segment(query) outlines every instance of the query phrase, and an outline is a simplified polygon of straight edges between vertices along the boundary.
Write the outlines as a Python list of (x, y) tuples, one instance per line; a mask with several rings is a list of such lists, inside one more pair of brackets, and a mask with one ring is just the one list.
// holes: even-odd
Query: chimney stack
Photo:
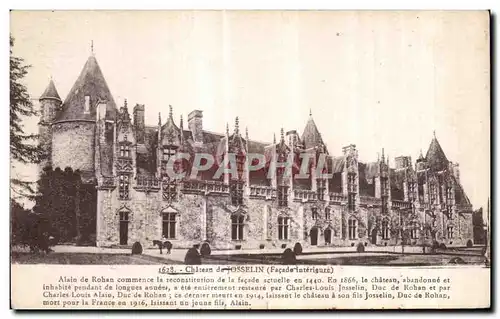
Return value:
[(202, 144), (203, 142), (203, 135), (202, 131), (203, 129), (202, 120), (203, 116), (201, 110), (194, 110), (188, 114), (188, 127), (190, 131), (191, 131), (193, 136), (194, 142), (198, 144)]
[(134, 125), (136, 129), (136, 142), (139, 144), (144, 144), (145, 142), (145, 120), (144, 115), (145, 109), (144, 105), (136, 104), (133, 110), (133, 115)]

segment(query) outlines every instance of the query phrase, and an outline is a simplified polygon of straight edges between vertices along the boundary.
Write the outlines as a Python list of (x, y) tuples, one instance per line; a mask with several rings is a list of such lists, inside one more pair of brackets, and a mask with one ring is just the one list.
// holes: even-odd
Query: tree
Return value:
[[(23, 78), (27, 75), (28, 69), (32, 66), (25, 64), (23, 58), (13, 56), (12, 52), (14, 44), (14, 38), (10, 35), (10, 146), (11, 160), (16, 161), (22, 164), (35, 163), (39, 163), (43, 156), (42, 148), (37, 144), (38, 135), (27, 133), (23, 124), (24, 118), (38, 115), (37, 111), (34, 107), (26, 87), (22, 82)], [(31, 182), (12, 177), (11, 180), (11, 190), (19, 195), (26, 197), (31, 197), (34, 192)]]

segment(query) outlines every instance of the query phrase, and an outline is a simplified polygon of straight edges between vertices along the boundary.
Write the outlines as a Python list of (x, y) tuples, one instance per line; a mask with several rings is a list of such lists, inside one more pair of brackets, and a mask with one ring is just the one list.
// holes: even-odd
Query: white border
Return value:
[[(10, 157), (7, 150), (9, 118), (8, 111), (8, 81), (6, 76), (8, 69), (6, 62), (9, 54), (7, 38), (9, 31), (9, 10), (49, 10), (53, 9), (62, 10), (108, 9), (117, 10), (197, 9), (298, 9), (315, 10), (319, 9), (328, 10), (347, 10), (351, 9), (364, 10), (372, 9), (381, 10), (481, 10), (490, 9), (494, 14), (500, 12), (500, 1), (496, 0), (455, 1), (433, 0), (407, 1), (387, 0), (371, 1), (367, 0), (333, 1), (310, 0), (306, 1), (287, 1), (265, 0), (241, 1), (204, 1), (200, 0), (168, 1), (152, 1), (148, 0), (134, 1), (123, 0), (114, 2), (101, 0), (90, 0), (77, 2), (61, 1), (8, 1), (2, 1), (2, 13), (1, 26), (3, 45), (1, 52), (0, 74), (5, 75), (0, 78), (2, 82), (2, 111), (4, 115), (0, 117), (4, 124), (0, 126), (4, 129), (4, 133), (0, 135), (1, 144), (4, 148), (0, 160), (3, 168), (2, 172), (7, 172), (10, 165)], [(1, 318), (10, 318), (16, 314), (8, 310), (10, 306), (9, 292), (10, 284), (8, 275), (10, 259), (8, 254), (9, 234), (9, 189), (8, 174), (2, 174), (0, 197), (4, 216), (1, 233), (4, 237), (5, 248), (0, 256), (3, 270), (1, 298), (3, 302)], [(494, 21), (495, 36), (494, 40), (498, 41), (498, 16)], [(343, 313), (335, 313), (334, 315), (360, 316), (363, 314)], [(440, 313), (433, 314), (425, 313), (425, 317), (439, 317)], [(258, 314), (253, 315), (266, 316), (276, 316), (278, 313)], [(168, 313), (168, 317), (185, 315), (183, 314)], [(498, 189), (494, 193), (491, 198), (499, 198)], [(498, 80), (492, 89), (498, 92)], [(493, 73), (498, 73), (498, 59)], [(495, 119), (495, 123), (499, 123), (497, 110)], [(498, 135), (494, 146), (498, 150)], [(210, 316), (218, 317), (219, 313), (210, 313)], [(63, 316), (69, 317), (72, 313), (64, 313)], [(496, 222), (491, 228), (498, 226), (498, 217)], [(383, 316), (386, 314), (378, 312), (376, 316)], [(498, 173), (493, 177), (498, 181)], [(311, 312), (302, 314), (312, 316)], [(493, 209), (491, 215), (496, 215)], [(160, 317), (165, 314), (159, 312)], [(398, 315), (406, 315), (405, 312)], [(493, 247), (497, 245), (496, 240)]]

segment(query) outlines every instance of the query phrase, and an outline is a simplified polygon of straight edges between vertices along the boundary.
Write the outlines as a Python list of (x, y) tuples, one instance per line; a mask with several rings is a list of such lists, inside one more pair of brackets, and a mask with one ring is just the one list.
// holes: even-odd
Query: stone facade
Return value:
[[(57, 102), (55, 87), (50, 87), (42, 97), (41, 143), (47, 151), (48, 159), (46, 163), (63, 169), (68, 166), (86, 173), (86, 182), (95, 183), (97, 193), (96, 246), (130, 246), (136, 241), (149, 248), (164, 236), (178, 248), (207, 242), (215, 249), (259, 249), (292, 247), (299, 242), (303, 247), (318, 246), (395, 245), (423, 245), (436, 241), (451, 245), (463, 245), (472, 238), (472, 207), (460, 184), (458, 164), (448, 161), (435, 137), (432, 141), (426, 156), (421, 155), (414, 164), (408, 155), (395, 158), (395, 168), (391, 168), (385, 154), (372, 163), (360, 163), (355, 145), (348, 145), (333, 157), (324, 144), (311, 114), (301, 137), (295, 129), (269, 143), (258, 142), (241, 133), (237, 118), (232, 132), (216, 133), (203, 130), (203, 111), (195, 110), (189, 114), (186, 131), (181, 117), (178, 125), (174, 122), (172, 107), (165, 123), (159, 114), (157, 126), (147, 126), (144, 121), (145, 105), (135, 105), (132, 122), (126, 102), (118, 111), (95, 59), (91, 57), (64, 103)], [(220, 167), (225, 167), (231, 153), (244, 162), (249, 154), (262, 154), (265, 162), (260, 170), (249, 172), (247, 164), (237, 168), (237, 174), (215, 174)], [(215, 157), (213, 168), (200, 172), (192, 179), (193, 158), (202, 153)], [(181, 153), (192, 155), (189, 160), (177, 162), (174, 170), (187, 172), (185, 177), (172, 177), (167, 172), (168, 158)], [(288, 177), (279, 169), (270, 169), (284, 158), (293, 158), (292, 176)], [(307, 166), (308, 179), (298, 179), (298, 168), (303, 164)], [(304, 163), (301, 154), (311, 155), (310, 165)], [(320, 176), (317, 169), (322, 167), (328, 176)]]

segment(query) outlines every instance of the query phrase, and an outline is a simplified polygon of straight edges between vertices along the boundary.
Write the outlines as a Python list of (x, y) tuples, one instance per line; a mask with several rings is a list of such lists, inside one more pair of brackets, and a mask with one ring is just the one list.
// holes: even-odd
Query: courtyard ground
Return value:
[[(359, 253), (349, 247), (317, 247), (309, 249), (297, 257), (297, 265), (338, 265), (381, 266), (428, 266), (449, 265), (451, 259), (458, 256), (468, 265), (485, 265), (485, 259), (481, 254), (482, 247), (466, 248), (452, 248), (445, 251), (439, 251), (435, 254), (423, 254), (421, 247), (404, 247), (404, 255), (399, 247), (367, 247), (367, 252)], [(137, 265), (184, 264), (184, 257), (187, 251), (186, 249), (173, 249), (171, 254), (166, 254), (165, 249), (161, 255), (158, 249), (145, 249), (142, 255), (132, 255), (129, 249), (68, 246), (53, 246), (54, 251), (48, 254), (35, 254), (15, 248), (11, 253), (11, 262), (18, 264), (62, 264), (121, 265), (126, 264)], [(211, 256), (202, 259), (202, 264), (282, 264), (281, 255), (283, 249), (263, 250), (243, 250), (213, 251)]]

